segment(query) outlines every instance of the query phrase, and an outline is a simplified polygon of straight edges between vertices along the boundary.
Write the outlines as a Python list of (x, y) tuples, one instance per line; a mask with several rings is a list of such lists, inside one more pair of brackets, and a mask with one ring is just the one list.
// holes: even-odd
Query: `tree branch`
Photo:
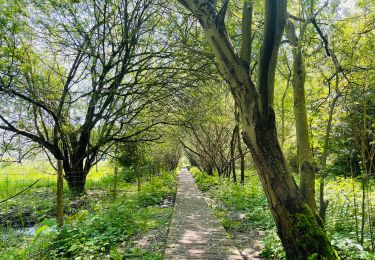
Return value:
[(14, 198), (19, 195), (23, 193), (28, 190), (38, 182), (42, 179), (39, 179), (37, 180), (33, 183), (19, 192), (12, 196), (1, 201), (0, 200), (0, 204), (1, 204), (13, 198)]
[(251, 34), (252, 36), (251, 27), (252, 23), (253, 5), (253, 1), (251, 0), (245, 0), (243, 4), (242, 22), (241, 45), (241, 50), (240, 55), (241, 59), (245, 62), (248, 67), (250, 66), (251, 52), (251, 45), (252, 39)]

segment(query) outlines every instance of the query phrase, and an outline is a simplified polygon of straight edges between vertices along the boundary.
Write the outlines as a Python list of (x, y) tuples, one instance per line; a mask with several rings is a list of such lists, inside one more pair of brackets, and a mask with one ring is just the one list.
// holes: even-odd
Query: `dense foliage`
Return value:
[[(175, 177), (174, 172), (164, 172), (160, 177), (154, 176), (150, 182), (146, 182), (140, 193), (136, 193), (136, 186), (121, 182), (122, 187), (126, 189), (126, 193), (122, 193), (117, 199), (113, 200), (111, 196), (102, 198), (98, 201), (87, 201), (76, 211), (68, 216), (62, 229), (58, 228), (55, 218), (46, 218), (35, 227), (35, 233), (14, 229), (2, 230), (7, 237), (7, 241), (1, 241), (1, 259), (11, 259), (28, 258), (49, 259), (53, 258), (68, 259), (79, 257), (110, 257), (114, 259), (120, 259), (124, 256), (129, 257), (141, 257), (145, 259), (162, 259), (166, 241), (166, 234), (172, 212), (171, 203), (166, 206), (162, 206), (165, 199), (173, 202), (176, 190)], [(145, 245), (138, 243), (141, 239), (149, 234), (153, 237)], [(109, 196), (111, 193), (110, 186), (108, 188)], [(159, 237), (160, 233), (164, 235)]]
[[(253, 249), (265, 258), (296, 259), (336, 258), (336, 251), (343, 259), (372, 259), (375, 249), (375, 210), (374, 206), (375, 156), (375, 2), (371, 0), (301, 0), (297, 1), (203, 0), (154, 1), (150, 0), (28, 0), (10, 1), (0, 0), (0, 233), (7, 236), (0, 257), (11, 258), (138, 257), (154, 259), (162, 257), (162, 243), (149, 251), (134, 245), (136, 239), (167, 225), (171, 214), (170, 203), (163, 209), (163, 202), (173, 200), (176, 184), (174, 175), (164, 173), (189, 164), (200, 189), (213, 199), (214, 212), (233, 238), (246, 234), (259, 238), (262, 248)], [(55, 204), (57, 160), (61, 161), (64, 170), (67, 223), (58, 229), (53, 218), (56, 214)], [(29, 170), (24, 162), (34, 165), (37, 161), (45, 165), (43, 169)], [(109, 166), (99, 174), (97, 167), (105, 163)]]
[[(257, 254), (265, 259), (285, 259), (285, 253), (278, 238), (272, 217), (268, 207), (266, 198), (260, 186), (259, 180), (254, 172), (246, 171), (246, 178), (247, 182), (244, 186), (234, 183), (230, 180), (221, 178), (218, 176), (211, 176), (201, 172), (196, 168), (192, 168), (191, 171), (199, 188), (208, 196), (215, 201), (211, 205), (216, 216), (227, 231), (234, 236), (236, 245), (242, 250), (247, 248), (251, 243), (243, 243), (239, 240), (235, 240), (239, 233), (244, 235), (249, 234), (254, 235), (253, 231), (256, 230), (260, 233), (255, 235), (262, 244), (261, 249)], [(329, 180), (327, 184), (328, 192), (327, 197), (332, 201), (327, 217), (326, 228), (334, 246), (342, 259), (371, 259), (375, 255), (371, 251), (370, 241), (371, 237), (370, 233), (366, 233), (366, 246), (364, 247), (359, 243), (356, 237), (358, 230), (355, 223), (357, 217), (355, 213), (356, 207), (353, 203), (353, 192), (360, 193), (360, 183), (353, 181), (349, 182), (341, 178)], [(338, 196), (344, 192), (347, 192), (345, 199)], [(253, 244), (257, 241), (249, 241)]]

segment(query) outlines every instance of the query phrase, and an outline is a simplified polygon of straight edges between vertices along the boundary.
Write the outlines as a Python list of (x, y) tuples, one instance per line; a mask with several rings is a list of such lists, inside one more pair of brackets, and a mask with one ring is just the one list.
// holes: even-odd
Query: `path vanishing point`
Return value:
[(202, 194), (197, 187), (192, 176), (186, 168), (183, 168), (178, 176), (178, 186), (175, 204), (167, 241), (167, 245), (164, 257), (165, 260), (176, 259), (180, 260), (191, 259), (228, 259), (232, 260), (243, 259), (237, 248), (235, 247), (233, 242), (218, 221), (207, 204)]

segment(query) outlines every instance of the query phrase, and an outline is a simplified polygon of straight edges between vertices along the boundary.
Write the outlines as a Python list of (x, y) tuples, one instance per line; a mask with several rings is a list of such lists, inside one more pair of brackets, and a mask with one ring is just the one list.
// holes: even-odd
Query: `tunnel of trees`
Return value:
[(325, 197), (325, 181), (328, 176), (353, 177), (362, 184), (362, 204), (370, 205), (368, 191), (373, 183), (375, 163), (375, 52), (375, 4), (372, 0), (340, 1), (232, 0), (198, 0), (158, 1), (144, 0), (10, 1), (0, 0), (0, 125), (2, 162), (10, 158), (20, 162), (32, 154), (41, 154), (54, 165), (56, 160), (63, 160), (64, 177), (75, 196), (84, 195), (86, 179), (90, 171), (98, 162), (111, 158), (123, 167), (130, 167), (135, 161), (171, 170), (177, 168), (181, 156), (186, 156), (192, 165), (211, 176), (217, 175), (243, 185), (246, 181), (245, 168), (256, 170), (288, 259), (307, 259), (313, 255), (319, 259), (334, 259), (338, 258), (324, 227), (329, 202)]

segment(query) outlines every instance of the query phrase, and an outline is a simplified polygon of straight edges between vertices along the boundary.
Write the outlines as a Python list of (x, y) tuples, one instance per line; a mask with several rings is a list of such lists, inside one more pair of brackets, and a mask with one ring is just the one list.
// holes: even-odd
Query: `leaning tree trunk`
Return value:
[(292, 80), (294, 103), (294, 112), (296, 133), (297, 149), (300, 180), (300, 188), (306, 202), (312, 210), (316, 210), (315, 193), (315, 171), (313, 165), (313, 157), (309, 137), (307, 118), (305, 95), (305, 70), (304, 59), (302, 53), (300, 40), (297, 37), (294, 25), (290, 20), (287, 25), (287, 37), (292, 47), (293, 63), (293, 75)]
[(246, 129), (243, 134), (244, 140), (250, 150), (265, 192), (267, 197), (272, 214), (277, 226), (278, 232), (287, 255), (287, 259), (306, 259), (314, 253), (327, 259), (336, 259), (335, 253), (331, 246), (321, 222), (317, 216), (307, 205), (304, 201), (303, 197), (292, 176), (288, 171), (285, 160), (278, 142), (273, 118), (268, 124), (262, 124), (254, 121), (255, 127), (246, 125)]
[[(258, 90), (251, 80), (249, 71), (249, 51), (244, 51), (247, 57), (237, 55), (229, 41), (224, 22), (228, 1), (225, 1), (219, 12), (216, 11), (216, 1), (202, 0), (181, 0), (179, 1), (196, 16), (203, 28), (204, 33), (212, 49), (223, 76), (228, 83), (240, 113), (244, 141), (250, 150), (264, 190), (283, 245), (288, 259), (306, 259), (314, 254), (321, 258), (336, 260), (337, 256), (330, 243), (321, 222), (318, 222), (319, 218), (309, 207), (305, 202), (301, 193), (286, 165), (285, 159), (277, 139), (274, 111), (271, 107), (277, 54), (285, 24), (287, 15), (286, 9), (287, 1), (279, 0), (265, 0), (265, 16), (263, 44), (258, 64)], [(242, 40), (247, 42), (243, 46), (248, 46), (251, 42), (250, 33), (242, 31)], [(243, 23), (251, 23), (251, 17), (243, 16)], [(252, 8), (246, 0), (243, 8)], [(247, 25), (241, 28), (252, 28)]]

